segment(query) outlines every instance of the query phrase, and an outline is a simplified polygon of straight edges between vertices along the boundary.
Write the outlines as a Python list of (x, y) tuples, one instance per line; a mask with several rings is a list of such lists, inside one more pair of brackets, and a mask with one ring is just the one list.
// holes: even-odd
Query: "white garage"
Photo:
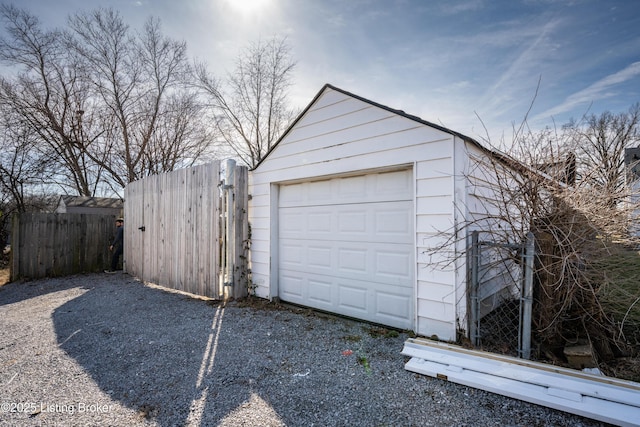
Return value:
[[(254, 294), (264, 298), (274, 298), (394, 327), (412, 330), (419, 334), (453, 341), (466, 323), (466, 285), (465, 234), (459, 227), (470, 217), (480, 214), (484, 203), (479, 202), (470, 181), (477, 161), (491, 157), (491, 153), (471, 138), (326, 84), (262, 161), (249, 174), (249, 219), (251, 230), (250, 270)], [(451, 244), (441, 247), (448, 238)]]
[(283, 300), (366, 320), (406, 329), (413, 328), (413, 309), (414, 291), (413, 176), (411, 168), (399, 171), (334, 178), (283, 185), (280, 188), (278, 213), (279, 233), (279, 261), (278, 270), (279, 296)]

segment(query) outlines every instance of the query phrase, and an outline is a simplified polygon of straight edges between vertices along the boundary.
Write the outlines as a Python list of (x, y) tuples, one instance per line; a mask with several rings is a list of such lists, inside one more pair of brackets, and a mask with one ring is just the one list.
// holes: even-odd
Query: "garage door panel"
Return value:
[(304, 244), (297, 244), (294, 242), (288, 242), (280, 246), (280, 261), (282, 265), (285, 269), (295, 269), (299, 271), (303, 271), (305, 266), (307, 262), (305, 254)]
[(279, 283), (279, 291), (280, 297), (288, 301), (301, 304), (304, 302), (304, 298), (303, 292), (305, 288), (304, 285), (304, 280), (303, 276), (289, 273), (285, 271), (281, 271)]
[(279, 218), (281, 226), (281, 237), (292, 238), (299, 236), (306, 231), (308, 221), (305, 215), (306, 213), (302, 211), (286, 210), (281, 209), (279, 213)]
[(334, 184), (332, 180), (321, 180), (319, 181), (315, 181), (311, 183), (307, 182), (301, 184), (304, 197), (305, 202), (311, 201), (315, 204), (323, 204), (329, 202), (335, 198)]
[(303, 275), (296, 272), (280, 271), (279, 295), (283, 300), (352, 317), (400, 328), (412, 328), (412, 289), (383, 284), (372, 283), (368, 281), (332, 276), (326, 276), (308, 272)]
[(291, 206), (298, 205), (304, 201), (304, 188), (302, 184), (297, 184), (293, 185), (281, 186), (279, 194), (279, 202), (280, 206)]
[(410, 207), (410, 203), (397, 203), (393, 208), (377, 209), (374, 215), (374, 227), (376, 235), (388, 237), (394, 237), (406, 243), (408, 235), (409, 237), (412, 232), (411, 211), (406, 208)]
[(309, 194), (309, 183), (307, 182), (289, 185), (281, 187), (279, 198), (280, 206), (290, 206), (309, 205), (309, 200), (313, 200), (316, 203), (330, 202), (335, 197), (333, 193), (331, 180), (320, 180), (313, 182), (313, 197), (310, 199)]
[(308, 280), (308, 299), (316, 304), (316, 308), (331, 310), (333, 302), (332, 291), (333, 286), (331, 281), (324, 279), (314, 278)]
[(287, 239), (337, 240), (346, 241), (392, 243), (404, 243), (413, 242), (412, 209), (412, 202), (377, 202), (357, 205), (344, 205), (329, 207), (303, 207), (281, 208), (279, 212), (280, 224), (280, 237)]
[(401, 171), (294, 184), (280, 186), (279, 215), (279, 295), (284, 300), (365, 320), (401, 328), (412, 328), (414, 307), (414, 227), (412, 170)]
[(413, 187), (412, 183), (413, 179), (413, 175), (407, 171), (395, 171), (393, 172), (382, 173), (374, 175), (375, 179), (374, 192), (382, 196), (398, 197), (400, 195), (411, 199), (412, 194), (411, 192)]
[[(384, 249), (376, 251), (375, 258), (375, 274), (382, 278), (387, 277), (395, 279), (407, 279), (404, 282), (408, 284), (413, 274), (411, 248), (406, 248), (403, 250), (394, 250)], [(398, 280), (393, 283), (400, 285), (402, 284), (403, 280)]]
[(312, 209), (299, 209), (306, 218), (304, 225), (305, 228), (308, 233), (313, 233), (317, 235), (329, 235), (334, 231), (332, 226), (334, 213), (328, 208), (314, 208)]
[(294, 244), (289, 243), (281, 245), (280, 264), (281, 268), (301, 274), (307, 273), (321, 274), (352, 279), (361, 279), (366, 277), (369, 282), (390, 283), (396, 286), (413, 287), (412, 257), (413, 249), (410, 245), (384, 244), (371, 244), (364, 248), (360, 242), (339, 242), (313, 241), (311, 242), (298, 242)]
[(284, 185), (280, 187), (279, 202), (280, 207), (332, 205), (366, 203), (384, 201), (413, 201), (413, 176), (410, 170), (392, 172), (314, 181)]
[(367, 185), (368, 181), (367, 176), (357, 176), (355, 177), (344, 178), (335, 181), (335, 185), (337, 196), (340, 200), (353, 200), (353, 198), (357, 198), (367, 194)]
[(353, 210), (344, 212), (337, 212), (337, 232), (342, 233), (358, 233), (366, 237), (368, 216), (366, 211), (363, 209), (354, 209)]
[[(400, 327), (410, 328), (412, 324), (408, 323), (407, 324), (406, 313), (411, 310), (412, 304), (412, 295), (403, 295), (391, 294), (383, 292), (376, 293), (376, 318), (381, 319), (386, 319), (390, 324), (405, 325)], [(385, 323), (379, 320), (378, 320), (379, 323)]]
[(368, 301), (369, 291), (365, 283), (361, 283), (359, 287), (356, 282), (349, 284), (343, 281), (341, 282), (337, 282), (338, 292), (338, 299), (337, 304), (341, 314), (349, 315), (355, 317), (368, 317)]
[(366, 274), (369, 262), (367, 262), (369, 249), (363, 248), (346, 248), (342, 247), (337, 250), (338, 254), (337, 267), (338, 272), (361, 274)]
[(308, 255), (308, 265), (315, 268), (325, 269), (329, 271), (333, 268), (332, 253), (332, 248), (329, 246), (320, 246), (311, 244), (306, 246), (309, 248), (305, 251)]

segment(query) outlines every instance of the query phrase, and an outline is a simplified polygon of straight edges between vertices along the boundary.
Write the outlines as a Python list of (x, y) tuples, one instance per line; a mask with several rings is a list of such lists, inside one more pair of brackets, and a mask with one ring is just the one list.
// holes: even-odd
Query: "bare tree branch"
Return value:
[(195, 69), (199, 87), (208, 101), (214, 123), (226, 143), (241, 160), (251, 167), (255, 167), (272, 147), (293, 118), (295, 112), (287, 107), (287, 91), (291, 84), (291, 77), (295, 64), (290, 57), (290, 51), (285, 39), (274, 38), (266, 42), (260, 42), (249, 45), (238, 58), (234, 72), (228, 76), (227, 82), (229, 87), (228, 92), (224, 91), (220, 82), (210, 76), (202, 64)]

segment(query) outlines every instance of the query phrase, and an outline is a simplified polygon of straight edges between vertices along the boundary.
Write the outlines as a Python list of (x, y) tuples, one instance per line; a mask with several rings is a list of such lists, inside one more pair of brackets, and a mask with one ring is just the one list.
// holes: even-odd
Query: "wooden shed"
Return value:
[(109, 215), (122, 216), (124, 203), (122, 199), (116, 198), (91, 197), (85, 196), (78, 196), (62, 195), (59, 199), (55, 212), (58, 213), (72, 213)]
[[(256, 296), (274, 298), (393, 327), (412, 330), (421, 335), (453, 341), (466, 316), (467, 304), (465, 291), (467, 272), (465, 256), (466, 238), (449, 238), (482, 204), (477, 202), (470, 180), (476, 160), (493, 156), (491, 152), (469, 137), (326, 84), (268, 154), (249, 174), (249, 220), (251, 227), (250, 267)], [(432, 251), (444, 241), (452, 242), (445, 254)]]

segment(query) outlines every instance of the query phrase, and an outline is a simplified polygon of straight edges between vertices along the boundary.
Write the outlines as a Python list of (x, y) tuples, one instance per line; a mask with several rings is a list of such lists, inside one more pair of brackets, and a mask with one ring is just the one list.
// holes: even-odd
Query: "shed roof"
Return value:
[(117, 208), (119, 209), (123, 207), (123, 203), (122, 199), (116, 198), (89, 197), (85, 196), (77, 196), (61, 195), (59, 203), (64, 203), (65, 206), (70, 207), (79, 207), (102, 208)]

